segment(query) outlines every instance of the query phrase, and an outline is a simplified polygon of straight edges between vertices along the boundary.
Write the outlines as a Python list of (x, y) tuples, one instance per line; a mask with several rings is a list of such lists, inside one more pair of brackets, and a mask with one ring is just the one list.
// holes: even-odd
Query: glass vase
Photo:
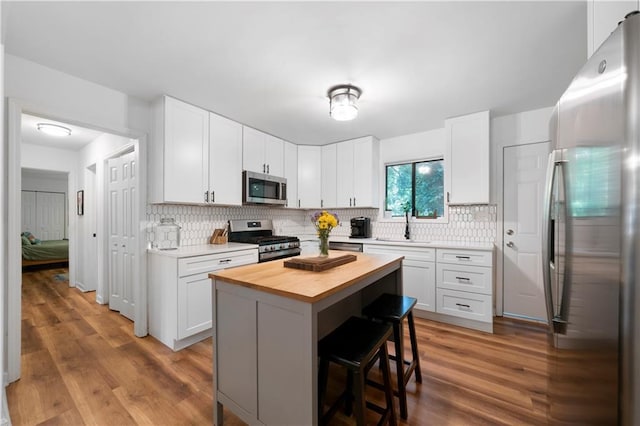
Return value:
[(328, 257), (329, 248), (328, 235), (320, 235), (319, 238), (319, 256), (322, 257)]

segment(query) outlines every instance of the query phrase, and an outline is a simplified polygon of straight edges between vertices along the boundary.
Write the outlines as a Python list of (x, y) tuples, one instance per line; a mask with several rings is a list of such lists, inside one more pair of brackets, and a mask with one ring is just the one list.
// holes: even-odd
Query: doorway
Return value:
[[(21, 224), (21, 169), (24, 155), (27, 168), (32, 158), (21, 148), (23, 116), (28, 114), (110, 134), (120, 138), (127, 138), (130, 150), (135, 152), (139, 178), (135, 199), (137, 215), (133, 229), (137, 237), (133, 248), (137, 261), (132, 264), (133, 284), (137, 303), (134, 310), (134, 335), (141, 337), (147, 335), (147, 328), (146, 258), (145, 239), (138, 236), (144, 232), (144, 217), (146, 197), (145, 183), (146, 145), (146, 135), (126, 129), (109, 129), (77, 122), (68, 118), (55, 116), (55, 112), (45, 110), (10, 98), (7, 103), (8, 163), (8, 204), (7, 223), (8, 235), (19, 235)], [(20, 238), (8, 238), (7, 264), (8, 268), (7, 295), (7, 361), (8, 381), (12, 382), (20, 378), (21, 327), (21, 272)], [(107, 275), (108, 265), (106, 239), (106, 225), (109, 215), (104, 212), (106, 205), (103, 175), (97, 172), (98, 188), (103, 188), (102, 192), (96, 195), (97, 212), (98, 266), (96, 271), (91, 271), (98, 277), (98, 294), (102, 289), (108, 300)], [(70, 266), (81, 261), (83, 250), (75, 248), (81, 240), (79, 233), (80, 214), (69, 214), (68, 235), (70, 242), (69, 258)], [(83, 168), (78, 161), (69, 170), (70, 201), (68, 206), (71, 213), (76, 211), (76, 192), (86, 189), (80, 177), (85, 173)], [(117, 145), (107, 142), (99, 153), (102, 159), (114, 156), (107, 151), (118, 151)], [(75, 271), (70, 267), (68, 278), (72, 279)]]
[(546, 311), (542, 275), (541, 243), (542, 239), (542, 206), (549, 148), (549, 142), (504, 147), (503, 242), (503, 315), (522, 318), (546, 323)]

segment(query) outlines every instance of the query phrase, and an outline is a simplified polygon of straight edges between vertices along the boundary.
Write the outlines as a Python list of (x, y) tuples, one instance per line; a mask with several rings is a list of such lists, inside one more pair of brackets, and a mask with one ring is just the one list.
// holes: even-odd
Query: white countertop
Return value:
[(214, 245), (210, 244), (190, 246), (185, 246), (172, 250), (160, 250), (156, 248), (148, 249), (148, 252), (169, 257), (179, 258), (186, 257), (204, 255), (230, 252), (255, 248), (256, 250), (259, 246), (255, 244), (237, 243), (230, 242), (232, 243)]
[[(441, 248), (452, 249), (485, 250), (493, 250), (495, 244), (491, 243), (463, 242), (457, 241), (418, 241), (401, 239), (353, 238), (342, 236), (330, 236), (330, 241), (368, 244), (375, 245), (389, 245), (409, 247)], [(308, 239), (318, 239), (315, 236)]]

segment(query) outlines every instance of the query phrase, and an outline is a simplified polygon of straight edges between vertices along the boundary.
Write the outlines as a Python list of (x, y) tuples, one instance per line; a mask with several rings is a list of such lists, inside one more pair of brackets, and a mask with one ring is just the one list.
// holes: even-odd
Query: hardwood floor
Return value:
[[(103, 306), (95, 304), (95, 293), (83, 293), (54, 278), (58, 274), (67, 274), (66, 268), (23, 273), (22, 378), (6, 388), (11, 418), (14, 425), (57, 424), (125, 425), (130, 424), (161, 425), (212, 424), (211, 339), (175, 353), (151, 337), (138, 338), (133, 335), (131, 322)], [(399, 424), (419, 425), (545, 425), (550, 407), (547, 394), (549, 378), (548, 348), (544, 331), (540, 326), (501, 318), (496, 319), (495, 334), (483, 333), (416, 318), (424, 383), (408, 382), (409, 419)], [(225, 412), (225, 425), (243, 424), (229, 412)], [(340, 384), (333, 373), (328, 392), (337, 392)], [(353, 420), (338, 414), (334, 424), (353, 424)], [(376, 414), (368, 413), (371, 422), (377, 421)]]

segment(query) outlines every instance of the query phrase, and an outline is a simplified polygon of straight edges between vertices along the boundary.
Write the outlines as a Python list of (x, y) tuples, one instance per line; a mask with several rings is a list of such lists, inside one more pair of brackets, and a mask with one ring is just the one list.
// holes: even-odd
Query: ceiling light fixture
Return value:
[(59, 125), (48, 123), (37, 123), (37, 129), (49, 135), (62, 137), (63, 136), (67, 136), (71, 135), (71, 129)]
[(330, 116), (337, 121), (347, 121), (355, 119), (358, 114), (358, 109), (357, 102), (362, 93), (361, 89), (355, 86), (349, 85), (338, 85), (329, 89), (327, 94), (330, 100)]

